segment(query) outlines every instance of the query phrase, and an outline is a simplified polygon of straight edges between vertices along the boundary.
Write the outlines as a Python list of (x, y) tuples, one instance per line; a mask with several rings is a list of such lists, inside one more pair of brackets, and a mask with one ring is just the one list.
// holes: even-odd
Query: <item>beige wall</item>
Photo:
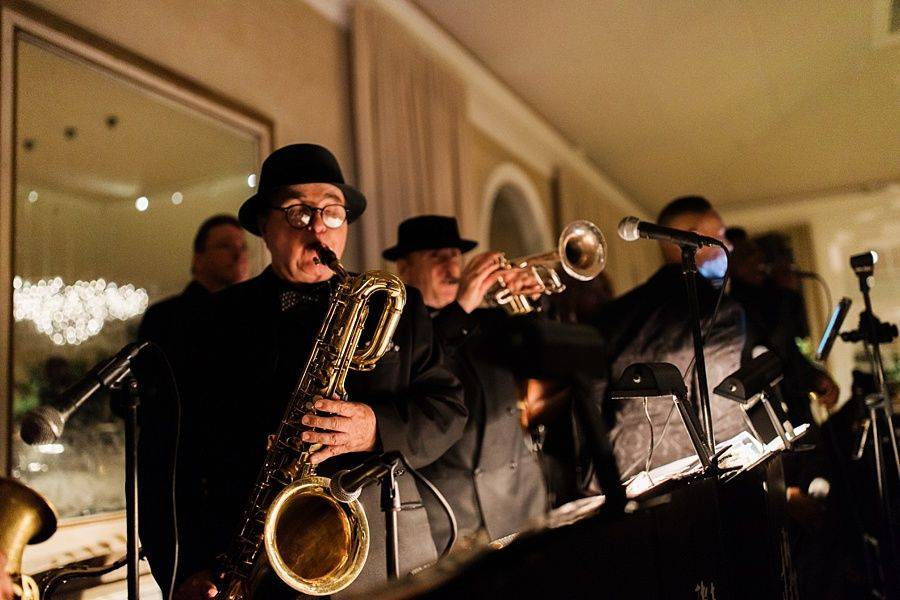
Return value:
[[(576, 219), (588, 219), (597, 224), (603, 232), (609, 246), (608, 262), (606, 272), (613, 282), (615, 293), (621, 294), (647, 279), (661, 263), (661, 256), (657, 244), (649, 242), (626, 243), (619, 238), (616, 232), (617, 224), (623, 217), (634, 213), (626, 210), (606, 195), (603, 191), (572, 169), (560, 168), (560, 223), (554, 222), (555, 210), (550, 178), (542, 175), (520, 158), (500, 145), (492, 138), (473, 126), (471, 136), (471, 149), (473, 192), (476, 196), (474, 206), (482, 206), (485, 189), (489, 179), (496, 168), (507, 163), (515, 164), (527, 177), (537, 190), (542, 208), (547, 219), (550, 245), (556, 242), (560, 227)], [(481, 229), (475, 229), (467, 234), (478, 240)], [(478, 225), (491, 217), (487, 214), (479, 214)]]
[(634, 214), (614, 202), (595, 186), (572, 170), (563, 168), (560, 174), (561, 216), (563, 221), (568, 222), (577, 219), (586, 219), (595, 223), (602, 230), (608, 245), (608, 254), (605, 272), (612, 282), (614, 293), (618, 296), (646, 280), (663, 262), (657, 243), (646, 241), (625, 242), (617, 235), (617, 225), (622, 218)]

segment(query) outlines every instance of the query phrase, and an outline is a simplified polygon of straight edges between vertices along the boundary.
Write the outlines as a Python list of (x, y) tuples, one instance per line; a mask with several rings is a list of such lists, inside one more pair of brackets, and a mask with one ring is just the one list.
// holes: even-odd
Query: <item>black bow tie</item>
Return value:
[(313, 306), (325, 303), (331, 294), (331, 287), (326, 283), (321, 284), (315, 284), (299, 290), (283, 290), (278, 295), (278, 305), (282, 313), (298, 306)]
[(282, 312), (288, 311), (298, 306), (309, 306), (322, 304), (329, 296), (327, 287), (320, 290), (310, 291), (302, 291), (290, 290), (282, 291), (279, 295), (279, 305)]

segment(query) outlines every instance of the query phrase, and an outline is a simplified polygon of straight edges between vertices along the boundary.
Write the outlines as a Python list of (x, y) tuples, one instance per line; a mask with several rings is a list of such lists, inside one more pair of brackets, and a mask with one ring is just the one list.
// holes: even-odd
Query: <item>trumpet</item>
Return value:
[[(559, 277), (559, 267), (576, 280), (587, 281), (594, 279), (605, 268), (607, 257), (607, 244), (605, 238), (599, 228), (588, 220), (577, 220), (568, 224), (560, 234), (556, 250), (523, 257), (511, 261), (501, 256), (501, 270), (529, 269), (540, 287), (540, 292), (547, 295), (562, 293), (566, 287)], [(515, 315), (527, 314), (539, 310), (526, 295), (512, 293), (501, 276), (487, 294), (494, 305), (502, 306), (508, 313)]]

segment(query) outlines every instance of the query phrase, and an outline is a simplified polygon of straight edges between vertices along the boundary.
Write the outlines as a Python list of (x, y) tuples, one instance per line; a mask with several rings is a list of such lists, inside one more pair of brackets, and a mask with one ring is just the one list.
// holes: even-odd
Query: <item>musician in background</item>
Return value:
[[(524, 417), (540, 441), (540, 453), (548, 483), (551, 505), (555, 507), (580, 498), (601, 493), (598, 471), (599, 467), (597, 452), (602, 451), (608, 463), (612, 453), (605, 435), (599, 437), (584, 425), (589, 418), (602, 428), (602, 418), (596, 415), (600, 405), (595, 400), (590, 378), (575, 375), (562, 379), (526, 380)], [(602, 272), (592, 280), (580, 281), (562, 270), (559, 275), (566, 288), (564, 293), (545, 296), (543, 300), (545, 313), (549, 319), (570, 324), (593, 324), (602, 307), (615, 297), (612, 283), (606, 272)], [(610, 480), (618, 481), (618, 475), (612, 474)]]
[(192, 279), (182, 293), (154, 304), (147, 309), (140, 326), (139, 338), (160, 344), (170, 354), (179, 352), (185, 328), (193, 321), (195, 312), (211, 294), (249, 278), (248, 247), (245, 234), (237, 218), (231, 215), (222, 214), (208, 218), (201, 224), (194, 238), (191, 266)]
[[(463, 268), (462, 255), (475, 247), (476, 242), (460, 238), (456, 218), (432, 215), (424, 215), (405, 220), (399, 226), (397, 244), (383, 252), (383, 258), (396, 262), (399, 275), (408, 284), (419, 288), (432, 315), (435, 331), (445, 347), (447, 364), (463, 383), (469, 418), (461, 438), (436, 461), (422, 471), (441, 490), (456, 514), (460, 536), (458, 544), (464, 548), (498, 539), (519, 530), (547, 509), (546, 489), (540, 466), (534, 453), (529, 450), (520, 422), (517, 383), (512, 371), (492, 353), (498, 337), (504, 335), (504, 326), (509, 317), (499, 308), (480, 308), (488, 290), (502, 277), (513, 292), (529, 294), (540, 291), (534, 279), (523, 271), (500, 270), (500, 252), (488, 252), (473, 256)], [(435, 542), (441, 548), (450, 534), (440, 506), (429, 497), (424, 497)]]
[(845, 516), (856, 509), (851, 500), (858, 494), (843, 477), (833, 458), (840, 454), (814, 420), (811, 409), (811, 400), (831, 410), (837, 402), (840, 389), (827, 372), (820, 369), (801, 353), (795, 340), (808, 335), (805, 309), (789, 248), (783, 247), (778, 256), (767, 256), (762, 247), (739, 228), (729, 228), (727, 235), (733, 246), (731, 295), (745, 310), (748, 333), (748, 349), (763, 345), (779, 356), (785, 372), (779, 388), (787, 408), (788, 419), (794, 424), (806, 423), (811, 426), (800, 442), (806, 447), (804, 451), (785, 455), (784, 464), (788, 513), (800, 527), (791, 527), (792, 548), (803, 597), (830, 597), (839, 586), (838, 580), (849, 569), (853, 559), (846, 549), (860, 546), (853, 522)]
[[(182, 433), (182, 439), (195, 441), (188, 450), (203, 449), (183, 458), (200, 475), (193, 481), (178, 480), (202, 499), (195, 505), (181, 506), (178, 518), (181, 546), (178, 598), (206, 598), (216, 591), (210, 577), (218, 555), (228, 550), (267, 452), (267, 438), (277, 430), (329, 305), (334, 273), (318, 261), (316, 249), (322, 243), (340, 257), (348, 239), (348, 224), (361, 216), (367, 204), (363, 194), (345, 183), (338, 162), (326, 148), (310, 144), (294, 144), (273, 152), (262, 165), (257, 193), (243, 204), (238, 216), (244, 229), (262, 237), (272, 255), (272, 263), (261, 275), (214, 295), (203, 337), (197, 343), (205, 362), (199, 366), (197, 398), (201, 398), (204, 422)], [(410, 290), (389, 351), (371, 372), (351, 372), (347, 378), (348, 401), (317, 399), (315, 409), (331, 416), (304, 416), (304, 441), (323, 444), (311, 457), (323, 476), (359, 464), (368, 452), (401, 451), (415, 469), (432, 463), (460, 438), (467, 416), (458, 380), (444, 367), (420, 293)], [(398, 516), (400, 572), (404, 574), (438, 557), (418, 490), (410, 474), (397, 478), (404, 509)], [(360, 577), (346, 591), (360, 591), (386, 580), (385, 534), (377, 484), (364, 489), (360, 499), (367, 512), (371, 535), (369, 555)], [(261, 598), (297, 597), (278, 581), (255, 595)], [(159, 554), (149, 556), (151, 563), (172, 558)], [(375, 305), (370, 314), (381, 313)]]
[[(199, 227), (193, 241), (193, 252), (190, 269), (192, 280), (180, 294), (153, 304), (145, 313), (138, 330), (138, 339), (155, 343), (164, 353), (146, 352), (135, 361), (135, 371), (139, 374), (144, 399), (140, 409), (140, 505), (146, 517), (140, 520), (140, 535), (143, 547), (148, 556), (171, 553), (174, 546), (173, 528), (169, 524), (172, 512), (171, 493), (161, 491), (171, 486), (173, 455), (176, 442), (175, 425), (180, 421), (184, 431), (193, 431), (204, 416), (198, 414), (196, 402), (177, 403), (179, 395), (189, 401), (197, 385), (193, 380), (199, 359), (194, 342), (200, 334), (198, 329), (213, 293), (248, 279), (249, 274), (247, 237), (237, 218), (226, 213), (207, 218)], [(169, 561), (154, 561), (153, 568), (163, 590), (167, 590), (171, 575)], [(178, 476), (187, 481), (198, 476), (186, 463)], [(181, 439), (182, 448), (189, 453), (196, 439)], [(190, 493), (179, 502), (187, 504), (197, 501), (197, 494)], [(176, 391), (168, 374), (170, 365), (178, 387)], [(179, 494), (191, 488), (179, 486)]]
[[(795, 340), (809, 337), (806, 311), (802, 295), (797, 290), (799, 283), (788, 249), (783, 247), (780, 257), (767, 257), (758, 243), (747, 235), (746, 231), (733, 226), (726, 233), (733, 246), (730, 295), (742, 306), (746, 314), (752, 344), (766, 346), (778, 355), (785, 367), (785, 378), (782, 387), (789, 409), (789, 418), (796, 423), (814, 423), (810, 407), (810, 397), (830, 410), (837, 403), (839, 392), (837, 385), (829, 375), (814, 365), (801, 352)], [(786, 280), (792, 284), (789, 288), (783, 284)]]
[[(610, 427), (610, 437), (622, 477), (628, 477), (643, 470), (650, 454), (651, 426), (656, 446), (652, 451), (651, 469), (696, 453), (669, 402), (648, 402), (646, 408), (640, 400), (613, 400), (608, 393), (625, 368), (633, 363), (666, 362), (674, 364), (685, 376), (690, 401), (696, 404), (698, 383), (693, 360), (694, 355), (689, 308), (681, 268), (681, 249), (674, 244), (660, 243), (665, 263), (646, 283), (599, 309), (598, 326), (610, 346), (610, 375), (594, 392), (604, 399), (604, 411)], [(705, 353), (709, 385), (714, 386), (740, 366), (746, 338), (743, 313), (740, 306), (725, 296), (705, 343)], [(700, 197), (689, 196), (673, 200), (659, 213), (658, 224), (724, 240), (724, 222), (708, 201)], [(704, 247), (697, 251), (698, 290), (701, 317), (705, 330), (713, 314), (727, 264), (726, 254), (717, 247)], [(709, 394), (717, 441), (729, 439), (746, 427), (743, 412), (737, 403)]]

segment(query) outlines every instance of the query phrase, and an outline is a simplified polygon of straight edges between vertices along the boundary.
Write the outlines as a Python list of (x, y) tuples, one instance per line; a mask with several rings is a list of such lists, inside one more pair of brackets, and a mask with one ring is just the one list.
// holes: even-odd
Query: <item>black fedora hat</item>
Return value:
[(357, 219), (365, 210), (367, 203), (365, 196), (355, 188), (346, 184), (338, 162), (332, 153), (324, 147), (314, 144), (293, 144), (281, 148), (271, 153), (262, 164), (256, 193), (243, 203), (238, 214), (239, 220), (245, 229), (256, 235), (260, 235), (257, 218), (261, 209), (268, 207), (272, 193), (282, 186), (307, 183), (329, 183), (339, 188), (345, 197), (348, 223)]
[(474, 248), (477, 242), (460, 238), (456, 218), (434, 215), (423, 215), (404, 220), (398, 227), (398, 241), (396, 245), (383, 251), (382, 255), (385, 260), (394, 261), (413, 251), (419, 250), (445, 248), (457, 248), (464, 253)]

